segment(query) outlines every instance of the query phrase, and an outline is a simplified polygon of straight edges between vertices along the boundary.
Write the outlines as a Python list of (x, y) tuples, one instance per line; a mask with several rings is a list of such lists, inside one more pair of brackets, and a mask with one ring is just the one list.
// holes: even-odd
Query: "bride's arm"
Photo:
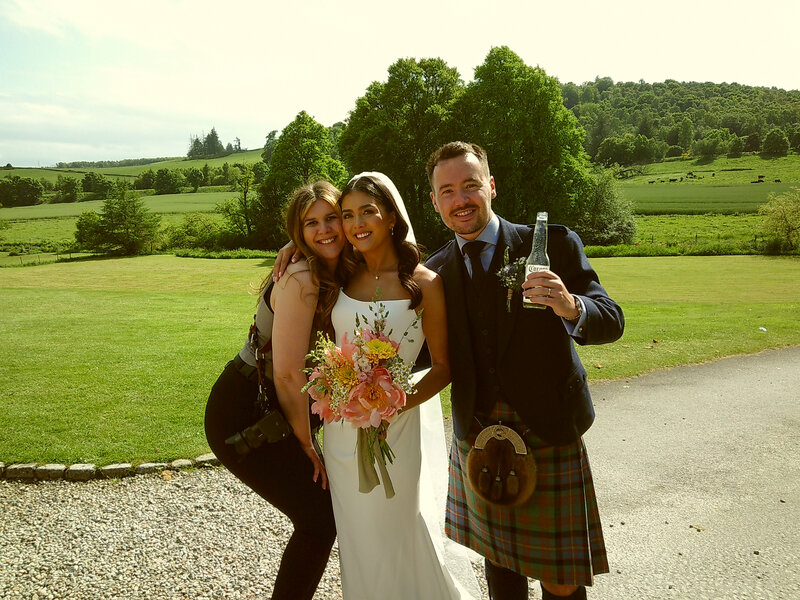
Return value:
[(415, 273), (415, 278), (423, 294), (421, 305), (422, 312), (422, 328), (426, 338), (431, 359), (431, 367), (427, 374), (415, 385), (416, 393), (407, 395), (406, 409), (416, 406), (429, 399), (443, 389), (450, 381), (450, 369), (448, 351), (446, 314), (444, 290), (443, 283), (440, 276), (424, 267), (420, 266)]
[(293, 273), (291, 268), (290, 273), (275, 286), (271, 296), (274, 315), (272, 336), (273, 346), (273, 374), (279, 403), (302, 448), (314, 466), (314, 482), (320, 477), (323, 489), (327, 488), (327, 476), (323, 465), (312, 443), (309, 415), (309, 403), (307, 394), (300, 391), (307, 381), (301, 370), (305, 365), (305, 357), (308, 351), (314, 314), (318, 297), (318, 287), (314, 283), (308, 269)]

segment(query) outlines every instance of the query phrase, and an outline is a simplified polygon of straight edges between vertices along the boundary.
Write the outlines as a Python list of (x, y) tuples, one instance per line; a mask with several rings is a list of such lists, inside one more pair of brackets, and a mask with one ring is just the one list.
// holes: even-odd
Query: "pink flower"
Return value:
[(326, 395), (317, 399), (311, 406), (311, 412), (320, 416), (321, 419), (328, 423), (337, 421), (341, 419), (340, 414), (339, 416), (330, 408), (330, 397)]
[(341, 342), (340, 355), (347, 359), (351, 364), (353, 361), (353, 354), (357, 347), (357, 346), (348, 340), (348, 336), (346, 332), (343, 335)]
[(311, 406), (311, 413), (319, 415), (325, 422), (331, 422), (339, 420), (342, 416), (337, 416), (330, 406), (330, 394), (326, 391), (324, 386), (326, 382), (324, 376), (320, 373), (319, 368), (315, 368), (309, 376), (309, 381), (313, 383), (308, 389), (308, 393), (314, 401)]
[(361, 382), (350, 391), (347, 402), (340, 406), (341, 415), (347, 421), (359, 428), (376, 427), (384, 420), (388, 421), (396, 414), (397, 409), (405, 405), (405, 392), (393, 383), (391, 375), (385, 367), (378, 366), (373, 369), (371, 380)]

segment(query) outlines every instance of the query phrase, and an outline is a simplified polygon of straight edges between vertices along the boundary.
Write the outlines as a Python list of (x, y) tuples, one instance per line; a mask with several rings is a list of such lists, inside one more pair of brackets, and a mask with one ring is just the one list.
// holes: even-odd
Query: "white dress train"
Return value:
[[(395, 455), (394, 463), (387, 465), (396, 495), (386, 500), (383, 484), (366, 494), (359, 492), (356, 453), (357, 430), (347, 423), (326, 423), (324, 427), (324, 457), (330, 484), (337, 530), (344, 600), (465, 600), (481, 596), (466, 550), (444, 537), (443, 527), (447, 480), (447, 462), (441, 406), (437, 395), (420, 406), (402, 413), (389, 425), (387, 440)], [(370, 303), (352, 299), (341, 290), (331, 315), (338, 343), (346, 331), (352, 337), (356, 314), (365, 315), (371, 324)], [(396, 342), (416, 317), (409, 300), (382, 300), (388, 311), (386, 330)], [(400, 345), (400, 356), (409, 362), (414, 362), (424, 340), (420, 326)]]

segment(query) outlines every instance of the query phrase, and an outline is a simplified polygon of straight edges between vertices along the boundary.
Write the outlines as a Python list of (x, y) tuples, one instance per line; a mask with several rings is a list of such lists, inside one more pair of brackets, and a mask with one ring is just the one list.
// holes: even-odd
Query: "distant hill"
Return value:
[[(763, 139), (774, 127), (783, 130), (790, 139), (796, 152), (800, 150), (800, 91), (748, 86), (735, 83), (710, 83), (667, 81), (660, 83), (615, 82), (610, 78), (604, 77), (579, 85), (567, 83), (560, 85), (565, 106), (573, 112), (586, 131), (585, 149), (591, 158), (595, 159), (603, 140), (613, 137), (621, 137), (626, 134), (639, 135), (683, 152), (689, 150), (693, 141), (701, 139), (715, 129), (740, 138), (759, 137)], [(743, 150), (759, 151), (759, 146)]]

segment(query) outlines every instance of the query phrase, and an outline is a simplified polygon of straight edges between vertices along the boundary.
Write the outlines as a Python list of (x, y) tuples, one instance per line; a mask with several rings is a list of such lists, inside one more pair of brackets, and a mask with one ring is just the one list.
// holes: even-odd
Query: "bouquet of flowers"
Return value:
[(309, 381), (302, 390), (308, 392), (313, 400), (311, 411), (329, 423), (342, 420), (358, 428), (357, 452), (360, 465), (360, 492), (370, 492), (378, 483), (374, 467), (376, 460), (381, 473), (388, 499), (394, 494), (385, 464), (392, 463), (395, 456), (386, 439), (388, 424), (400, 413), (406, 402), (406, 394), (414, 391), (411, 376), (412, 365), (403, 360), (398, 353), (400, 344), (419, 323), (419, 315), (397, 341), (391, 339), (392, 330), (385, 332), (387, 312), (385, 305), (379, 302), (369, 305), (374, 319), (370, 327), (365, 316), (356, 315), (356, 327), (351, 340), (345, 332), (340, 348), (327, 335), (320, 333), (313, 349), (306, 357), (314, 366), (304, 369)]

